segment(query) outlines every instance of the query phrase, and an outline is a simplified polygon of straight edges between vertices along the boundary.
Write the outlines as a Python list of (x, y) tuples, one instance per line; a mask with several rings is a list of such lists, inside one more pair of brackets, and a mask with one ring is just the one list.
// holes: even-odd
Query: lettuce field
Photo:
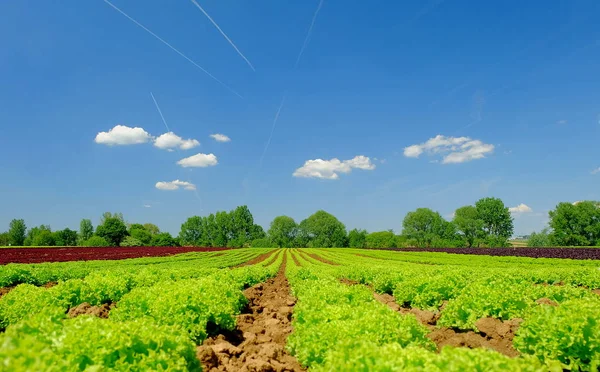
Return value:
[(600, 367), (600, 261), (581, 260), (354, 249), (245, 249), (195, 251), (179, 254), (165, 251), (164, 256), (98, 260), (32, 263), (10, 263), (0, 267), (0, 370), (13, 371), (435, 371), (598, 371)]

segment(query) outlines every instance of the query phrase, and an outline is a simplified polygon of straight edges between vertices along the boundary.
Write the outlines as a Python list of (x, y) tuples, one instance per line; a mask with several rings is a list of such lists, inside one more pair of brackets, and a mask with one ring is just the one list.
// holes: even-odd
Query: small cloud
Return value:
[(229, 142), (232, 140), (226, 135), (216, 133), (218, 134), (213, 134), (209, 136), (218, 142)]
[(488, 154), (493, 153), (494, 145), (490, 144), (486, 144), (479, 140), (474, 140), (468, 137), (447, 137), (442, 135), (438, 135), (423, 143), (412, 145), (404, 148), (404, 156), (408, 157), (417, 158), (424, 152), (431, 156), (443, 154), (442, 164), (459, 163), (467, 162), (472, 160), (484, 158)]
[(597, 168), (591, 171), (591, 174), (594, 175), (600, 173), (600, 167)]
[(522, 203), (515, 207), (510, 207), (509, 210), (512, 213), (518, 214), (525, 213), (529, 213), (533, 211), (530, 207)]
[(381, 164), (384, 164), (388, 161), (385, 159), (381, 159), (379, 160)]
[(199, 153), (197, 154), (180, 160), (176, 163), (184, 168), (189, 167), (208, 167), (217, 165), (218, 163), (217, 157), (213, 154), (207, 154)]
[(151, 208), (152, 206), (148, 204), (144, 204), (143, 207), (146, 208)]
[(312, 160), (307, 160), (302, 167), (298, 168), (293, 174), (294, 177), (313, 178), (329, 179), (334, 180), (339, 178), (339, 173), (350, 173), (353, 169), (372, 170), (376, 168), (376, 167), (371, 161), (369, 157), (360, 155), (353, 158), (353, 159), (342, 161), (336, 158), (329, 160), (318, 159)]
[(189, 139), (185, 140), (181, 137), (177, 135), (172, 132), (168, 132), (163, 134), (156, 138), (154, 142), (154, 146), (161, 149), (166, 149), (171, 152), (174, 148), (178, 148), (182, 150), (186, 150), (191, 149), (200, 145), (200, 142), (194, 139)]
[(557, 124), (562, 125), (567, 124), (568, 122), (568, 121), (564, 119), (562, 120), (557, 121)]
[[(157, 182), (155, 186), (157, 189), (162, 190), (170, 191), (177, 190), (181, 187), (182, 187), (186, 190), (190, 190), (191, 191), (196, 190), (196, 186), (193, 184), (189, 182), (177, 180), (169, 182)], [(149, 208), (151, 206), (145, 205), (145, 207)]]
[(507, 155), (512, 154), (512, 150), (507, 150), (503, 152), (505, 153), (503, 154)]
[(106, 132), (99, 132), (96, 136), (94, 141), (99, 144), (102, 144), (110, 146), (117, 145), (131, 145), (147, 143), (152, 139), (152, 136), (142, 128), (138, 127), (130, 127), (122, 125), (118, 125)]
[(475, 92), (472, 98), (472, 104), (471, 117), (474, 122), (478, 122), (482, 120), (482, 115), (484, 107), (486, 103), (485, 95), (484, 95), (483, 91), (479, 90)]

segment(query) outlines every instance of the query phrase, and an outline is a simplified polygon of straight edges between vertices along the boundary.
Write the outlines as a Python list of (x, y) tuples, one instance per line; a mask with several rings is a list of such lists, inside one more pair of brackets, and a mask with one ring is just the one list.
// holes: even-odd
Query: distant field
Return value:
[(511, 240), (510, 243), (513, 247), (527, 247), (528, 240)]

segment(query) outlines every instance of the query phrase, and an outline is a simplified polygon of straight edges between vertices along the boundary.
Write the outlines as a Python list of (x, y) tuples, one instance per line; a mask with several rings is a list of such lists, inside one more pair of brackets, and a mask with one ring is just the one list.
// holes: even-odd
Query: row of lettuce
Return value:
[[(41, 370), (48, 371), (79, 370), (201, 370), (195, 349), (207, 336), (207, 329), (223, 329), (232, 330), (235, 326), (235, 317), (247, 303), (242, 290), (275, 275), (284, 255), (277, 253), (274, 258), (257, 265), (224, 270), (218, 267), (231, 267), (249, 258), (232, 252), (219, 256), (208, 254), (187, 255), (188, 260), (174, 258), (125, 261), (112, 266), (80, 268), (80, 273), (91, 270), (81, 278), (62, 280), (51, 288), (37, 287), (31, 284), (20, 284), (0, 299), (0, 327), (6, 330), (0, 337), (0, 370)], [(84, 302), (94, 305), (117, 304), (111, 311), (108, 320), (86, 315), (68, 319), (67, 310)], [(255, 256), (266, 251), (254, 250), (250, 254)], [(73, 263), (62, 266), (65, 271)], [(33, 265), (29, 273), (35, 272)]]
[[(322, 263), (305, 254), (295, 253), (296, 260), (302, 267), (288, 266), (288, 272), (294, 293), (298, 298), (295, 314), (294, 333), (288, 342), (300, 361), (315, 370), (332, 370), (381, 371), (406, 369), (419, 370), (573, 370), (596, 371), (600, 366), (600, 297), (591, 290), (600, 288), (600, 272), (598, 268), (574, 265), (562, 267), (534, 265), (525, 260), (520, 264), (513, 258), (512, 267), (493, 268), (491, 258), (482, 258), (480, 263), (490, 263), (474, 270), (472, 265), (426, 264), (417, 265), (413, 262), (402, 262), (398, 254), (387, 252), (373, 252), (374, 258), (370, 259), (347, 250), (303, 250), (339, 264), (335, 266)], [(437, 326), (477, 331), (476, 320), (488, 317), (504, 320), (524, 318), (513, 344), (522, 357), (512, 359), (490, 350), (470, 350), (446, 348), (436, 355), (435, 346), (425, 337), (429, 330), (410, 315), (403, 315), (374, 300), (371, 290), (394, 295), (396, 302), (403, 306), (436, 311), (445, 303)], [(348, 286), (340, 283), (342, 277), (365, 285)], [(543, 297), (559, 304), (554, 306), (537, 303)]]

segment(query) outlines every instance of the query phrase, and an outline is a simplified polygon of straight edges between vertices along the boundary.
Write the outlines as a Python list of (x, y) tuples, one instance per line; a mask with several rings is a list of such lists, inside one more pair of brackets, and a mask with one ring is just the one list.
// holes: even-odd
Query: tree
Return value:
[(212, 245), (216, 247), (226, 247), (229, 239), (231, 228), (231, 221), (230, 217), (228, 213), (224, 211), (219, 211), (215, 213), (214, 222), (214, 234), (212, 238)]
[(0, 247), (4, 246), (8, 246), (10, 243), (10, 236), (8, 232), (2, 232), (4, 233), (0, 233)]
[(155, 246), (166, 246), (170, 247), (174, 246), (178, 246), (178, 244), (176, 240), (172, 237), (170, 233), (166, 232), (162, 232), (154, 236), (152, 241), (152, 245)]
[(319, 210), (308, 218), (302, 221), (299, 227), (302, 232), (308, 240), (308, 245), (311, 247), (319, 247), (323, 248), (334, 247), (347, 247), (347, 235), (345, 225), (339, 221), (336, 217), (322, 210)]
[(367, 235), (366, 236), (366, 248), (396, 248), (396, 235), (390, 230), (387, 231), (373, 232)]
[(474, 206), (464, 206), (456, 210), (453, 222), (458, 230), (462, 235), (468, 247), (471, 247), (477, 243), (485, 234), (483, 229), (484, 225), (484, 221), (479, 216), (477, 208)]
[(508, 240), (513, 234), (513, 219), (508, 208), (504, 204), (501, 199), (488, 197), (479, 200), (475, 204), (479, 218), (483, 221), (483, 227), (486, 237), (487, 245), (491, 247), (501, 247), (509, 245)]
[(125, 247), (138, 247), (143, 246), (143, 243), (139, 240), (131, 236), (128, 236), (124, 238), (120, 245), (120, 246)]
[(550, 235), (553, 245), (564, 246), (588, 246), (600, 244), (600, 202), (592, 201), (582, 201), (574, 204), (565, 202), (559, 203), (555, 209), (549, 212), (550, 221), (549, 224), (553, 231)]
[(100, 225), (103, 225), (107, 219), (114, 218), (121, 220), (121, 222), (125, 223), (125, 221), (122, 213), (118, 213), (104, 212), (100, 220)]
[(77, 232), (69, 229), (68, 227), (63, 230), (59, 230), (54, 233), (55, 244), (58, 246), (77, 246)]
[(111, 246), (111, 243), (105, 239), (99, 236), (95, 235), (82, 242), (82, 246), (89, 247), (107, 247)]
[(150, 223), (146, 223), (142, 226), (152, 235), (156, 235), (160, 233), (160, 229), (154, 224)]
[(82, 242), (86, 241), (92, 237), (94, 230), (91, 220), (87, 219), (82, 219), (80, 223), (79, 236), (79, 241)]
[(26, 237), (23, 244), (26, 246), (38, 246), (43, 245), (39, 243), (43, 240), (38, 240), (36, 241), (37, 236), (41, 233), (45, 231), (46, 232), (44, 240), (48, 240), (48, 234), (46, 233), (51, 233), (51, 229), (49, 225), (41, 225), (38, 227), (33, 227), (28, 230)]
[(267, 238), (260, 238), (252, 241), (250, 246), (254, 248), (276, 248), (275, 244), (269, 239)]
[(355, 228), (348, 233), (348, 246), (351, 248), (364, 248), (368, 246), (366, 244), (367, 240), (367, 231), (365, 230), (360, 230)]
[(251, 233), (251, 240), (253, 241), (257, 239), (265, 239), (267, 236), (262, 226), (255, 224), (252, 226)]
[(296, 223), (293, 218), (286, 216), (278, 216), (271, 222), (270, 227), (268, 231), (268, 235), (270, 240), (275, 247), (286, 248), (293, 247), (297, 235), (298, 227)]
[[(151, 233), (146, 229), (144, 225), (138, 224), (133, 224), (129, 226), (129, 236), (135, 239), (140, 243), (136, 246), (148, 246), (151, 242), (153, 237)], [(123, 246), (122, 242), (120, 246)]]
[(96, 230), (96, 235), (97, 235), (107, 240), (111, 245), (115, 246), (119, 246), (121, 242), (128, 234), (127, 228), (124, 222), (120, 218), (116, 217), (110, 217), (105, 219), (103, 224), (99, 225)]
[(234, 242), (227, 246), (241, 247), (252, 240), (252, 233), (255, 232), (253, 216), (247, 206), (243, 205), (238, 207), (229, 213), (229, 231), (228, 242)]
[(440, 214), (428, 208), (419, 208), (414, 211), (407, 214), (403, 221), (403, 235), (410, 239), (415, 241), (416, 245), (420, 247), (430, 247), (433, 241), (440, 238), (448, 238), (450, 228)]
[(205, 218), (198, 216), (194, 216), (189, 218), (181, 225), (181, 229), (179, 235), (180, 240), (183, 245), (200, 246), (209, 246), (211, 242), (208, 237), (207, 222)]
[(527, 241), (527, 246), (530, 247), (547, 247), (551, 246), (550, 234), (548, 228), (544, 228), (541, 232), (537, 233), (535, 232), (531, 233), (528, 240)]
[(14, 219), (10, 222), (8, 231), (9, 237), (9, 245), (16, 246), (22, 246), (24, 242), (27, 228), (23, 219)]
[(32, 245), (35, 246), (53, 246), (57, 243), (55, 241), (54, 234), (48, 229), (44, 229), (39, 231), (34, 237), (32, 241)]

